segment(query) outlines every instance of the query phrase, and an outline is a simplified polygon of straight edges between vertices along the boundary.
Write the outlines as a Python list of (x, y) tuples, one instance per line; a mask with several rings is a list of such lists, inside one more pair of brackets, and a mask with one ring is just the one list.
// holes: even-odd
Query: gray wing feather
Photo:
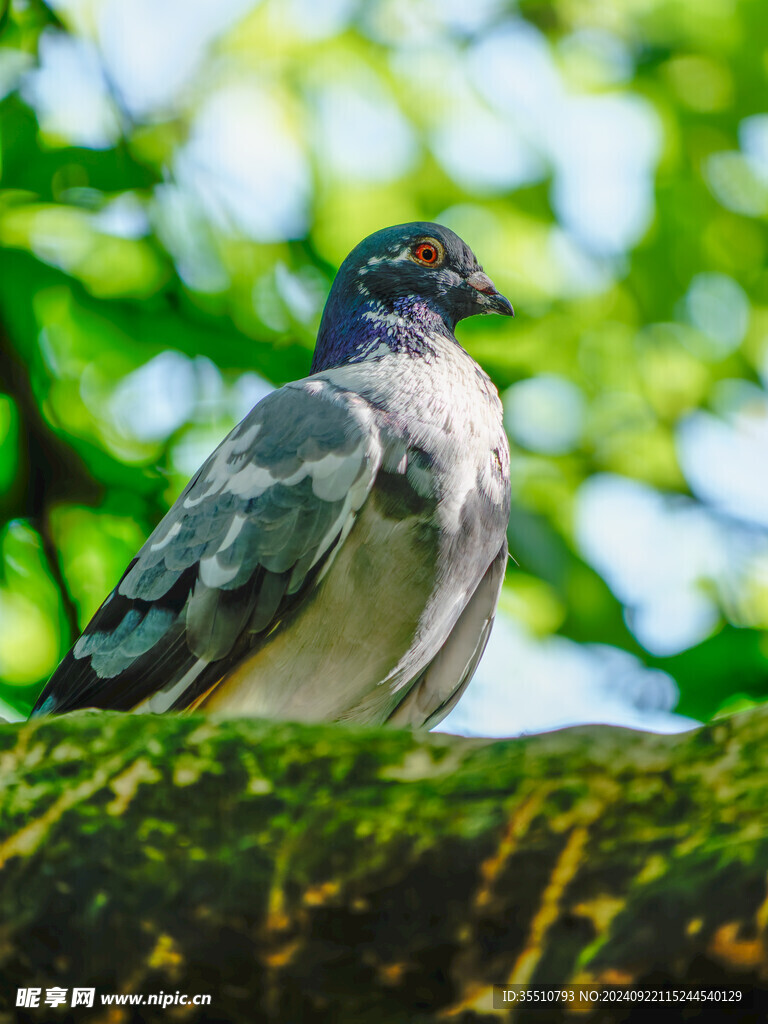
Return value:
[(436, 656), (412, 683), (405, 697), (390, 715), (388, 721), (396, 725), (432, 728), (445, 718), (458, 702), (472, 678), (483, 654), (491, 631), (508, 559), (506, 540), (473, 593), (445, 643)]
[(273, 627), (286, 603), (298, 599), (347, 532), (369, 493), (383, 456), (373, 408), (357, 395), (315, 378), (284, 386), (259, 403), (211, 455), (146, 542), (123, 577), (43, 691), (35, 710), (60, 711), (82, 706), (133, 707), (160, 690), (175, 693), (173, 707), (183, 707), (198, 694), (178, 685), (195, 662), (217, 663), (220, 678), (237, 652)]
[[(187, 642), (193, 654), (208, 661), (221, 659), (228, 653), (245, 627), (255, 634), (269, 627), (284, 596), (298, 592), (312, 567), (325, 555), (350, 515), (356, 514), (370, 489), (380, 457), (377, 433), (367, 406), (325, 385), (308, 387), (289, 385), (259, 405), (213, 455), (189, 490), (177, 501), (158, 537), (150, 537), (133, 569), (118, 589), (127, 596), (145, 597), (144, 572), (149, 571), (149, 586), (154, 592), (156, 555), (171, 573), (198, 565), (198, 577), (186, 609)], [(226, 591), (243, 591), (258, 572), (261, 577), (258, 593), (241, 594), (244, 600), (225, 601)]]

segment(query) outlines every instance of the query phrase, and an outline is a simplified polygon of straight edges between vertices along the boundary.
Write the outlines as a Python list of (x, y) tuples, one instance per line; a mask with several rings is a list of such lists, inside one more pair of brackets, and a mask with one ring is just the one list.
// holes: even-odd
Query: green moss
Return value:
[(214, 1020), (410, 1020), (460, 1004), (465, 994), (511, 978), (523, 953), (537, 980), (554, 982), (642, 976), (659, 968), (682, 981), (693, 962), (736, 974), (757, 947), (733, 938), (760, 932), (768, 864), (768, 772), (763, 766), (768, 714), (758, 709), (685, 736), (661, 737), (599, 727), (493, 742), (389, 730), (204, 718), (83, 713), (0, 729), (0, 916), (5, 940), (0, 946), (0, 987), (7, 995), (26, 980), (147, 991), (170, 987), (202, 992), (201, 975), (218, 999)]

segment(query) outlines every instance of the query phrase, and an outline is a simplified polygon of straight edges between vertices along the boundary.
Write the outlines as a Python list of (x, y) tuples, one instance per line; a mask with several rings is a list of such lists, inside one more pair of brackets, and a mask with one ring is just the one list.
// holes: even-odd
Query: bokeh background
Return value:
[(225, 434), (268, 389), (307, 373), (324, 298), (340, 261), (362, 236), (384, 225), (415, 219), (437, 219), (461, 233), (518, 312), (516, 321), (479, 317), (460, 326), (460, 340), (493, 376), (502, 394), (513, 453), (510, 546), (519, 566), (510, 565), (497, 627), (475, 683), (444, 729), (507, 735), (580, 721), (607, 721), (670, 731), (768, 699), (768, 232), (768, 17), (762, 0), (631, 0), (611, 5), (582, 0), (215, 0), (0, 0), (0, 714), (26, 714), (43, 682), (192, 472)]

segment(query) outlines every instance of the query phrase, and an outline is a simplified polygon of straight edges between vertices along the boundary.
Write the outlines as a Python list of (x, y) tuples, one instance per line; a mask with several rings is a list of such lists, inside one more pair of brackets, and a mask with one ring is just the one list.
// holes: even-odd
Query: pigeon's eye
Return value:
[(425, 241), (416, 245), (412, 251), (414, 259), (419, 262), (426, 265), (431, 266), (438, 264), (442, 259), (442, 249), (437, 242)]

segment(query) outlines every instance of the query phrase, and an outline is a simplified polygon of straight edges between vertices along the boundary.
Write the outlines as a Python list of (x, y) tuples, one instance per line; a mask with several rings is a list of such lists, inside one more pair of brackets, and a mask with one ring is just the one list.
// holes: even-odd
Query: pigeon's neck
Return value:
[(363, 360), (383, 346), (393, 352), (420, 357), (437, 354), (436, 343), (439, 338), (456, 342), (453, 333), (440, 314), (418, 296), (409, 296), (387, 301), (377, 301), (368, 296), (341, 296), (338, 302), (332, 294), (327, 303), (320, 326), (311, 372), (315, 373), (327, 369)]

